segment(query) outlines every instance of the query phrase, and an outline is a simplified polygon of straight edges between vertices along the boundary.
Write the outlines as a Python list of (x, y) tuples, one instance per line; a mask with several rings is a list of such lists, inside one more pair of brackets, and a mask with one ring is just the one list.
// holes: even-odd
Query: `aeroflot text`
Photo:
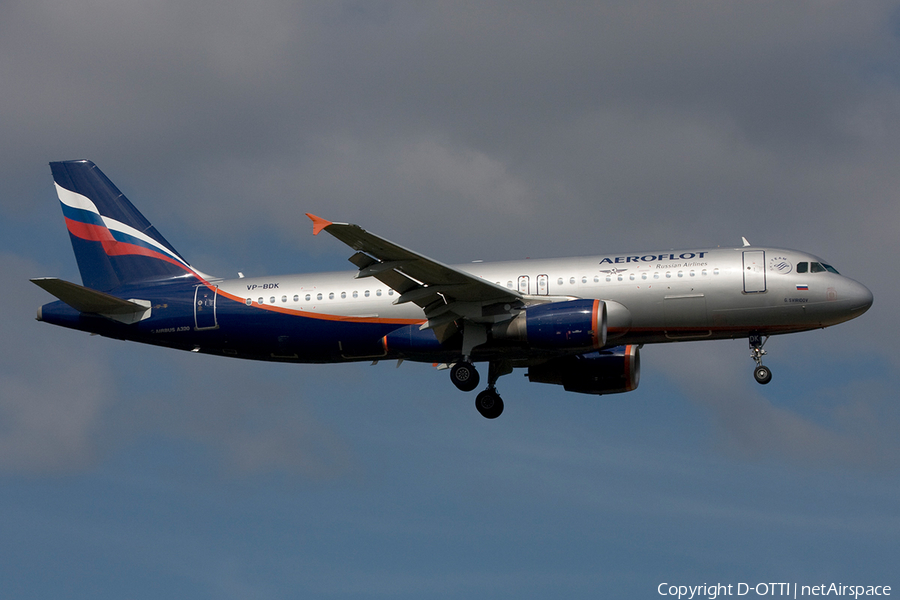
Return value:
[(612, 258), (607, 257), (602, 259), (599, 264), (617, 264), (647, 262), (656, 262), (666, 260), (689, 260), (697, 258), (705, 258), (706, 250), (701, 252), (687, 252), (677, 255), (673, 254), (669, 254), (634, 256), (619, 256)]
[(657, 589), (659, 595), (676, 597), (680, 599), (706, 598), (713, 600), (721, 596), (746, 596), (750, 594), (757, 596), (788, 596), (794, 598), (805, 596), (840, 596), (857, 598), (865, 596), (891, 596), (891, 586), (885, 586), (844, 585), (840, 583), (823, 584), (810, 586), (793, 583), (758, 583), (754, 585), (745, 583), (729, 584), (708, 584), (688, 586), (684, 585), (671, 585), (667, 583), (660, 583)]

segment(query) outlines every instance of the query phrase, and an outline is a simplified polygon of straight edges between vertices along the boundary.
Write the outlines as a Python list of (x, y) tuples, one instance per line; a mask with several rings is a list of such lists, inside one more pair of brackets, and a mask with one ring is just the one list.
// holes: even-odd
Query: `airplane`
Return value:
[(474, 363), (487, 363), (487, 387), (476, 396), (476, 409), (487, 419), (497, 418), (505, 407), (496, 387), (498, 378), (522, 367), (530, 381), (563, 386), (566, 391), (598, 395), (629, 392), (638, 387), (641, 367), (640, 349), (644, 344), (748, 338), (756, 381), (767, 385), (773, 374), (762, 362), (768, 337), (823, 328), (858, 317), (872, 305), (873, 295), (865, 286), (844, 276), (823, 259), (801, 251), (751, 246), (744, 237), (742, 247), (637, 252), (586, 257), (448, 265), (396, 244), (353, 224), (332, 222), (309, 213), (315, 236), (324, 231), (350, 247), (356, 271), (222, 279), (193, 268), (90, 160), (49, 163), (82, 280), (82, 285), (51, 277), (30, 280), (59, 299), (37, 309), (39, 321), (113, 338), (226, 357), (295, 363), (330, 363), (390, 360), (430, 363), (449, 372), (452, 383), (464, 393), (479, 388), (480, 376)]

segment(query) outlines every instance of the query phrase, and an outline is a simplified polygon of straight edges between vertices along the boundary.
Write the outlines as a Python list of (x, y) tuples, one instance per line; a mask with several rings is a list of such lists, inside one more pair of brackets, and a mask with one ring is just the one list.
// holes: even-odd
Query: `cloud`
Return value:
[[(784, 406), (784, 390), (755, 388), (750, 376), (751, 361), (737, 349), (746, 347), (744, 339), (731, 342), (715, 342), (687, 347), (653, 349), (654, 358), (690, 401), (707, 412), (711, 421), (713, 438), (724, 451), (744, 459), (794, 463), (821, 468), (863, 468), (877, 470), (893, 470), (900, 466), (900, 446), (892, 433), (900, 426), (900, 414), (888, 399), (893, 395), (881, 385), (869, 380), (847, 382), (842, 388), (818, 388), (814, 378), (802, 394), (801, 401)], [(774, 378), (770, 388), (781, 387)], [(794, 357), (807, 365), (806, 358)], [(815, 371), (811, 366), (803, 371)], [(719, 351), (711, 351), (714, 344)]]
[[(110, 416), (110, 427), (116, 429), (119, 440), (150, 435), (159, 435), (200, 448), (218, 466), (220, 474), (227, 477), (240, 477), (275, 474), (295, 479), (328, 480), (353, 476), (358, 468), (357, 458), (352, 449), (333, 427), (317, 418), (307, 399), (312, 394), (320, 393), (320, 387), (334, 384), (329, 377), (319, 376), (313, 384), (305, 383), (301, 392), (292, 384), (294, 378), (309, 375), (284, 369), (310, 370), (316, 367), (300, 367), (195, 355), (165, 349), (165, 354), (156, 358), (151, 372), (146, 375), (152, 380), (145, 388), (132, 390), (128, 406), (122, 406)], [(131, 355), (134, 361), (144, 361), (147, 354), (159, 353), (131, 345)], [(167, 381), (181, 382), (175, 386), (167, 386)]]
[(4, 340), (0, 355), (0, 470), (31, 473), (60, 472), (82, 469), (94, 464), (98, 454), (97, 435), (102, 426), (103, 414), (114, 401), (114, 379), (106, 361), (106, 353), (85, 333), (74, 333), (70, 336), (53, 336), (49, 327), (34, 320), (37, 307), (53, 299), (27, 281), (29, 277), (39, 276), (43, 268), (30, 261), (3, 252), (0, 256), (0, 264), (4, 264), (4, 279), (13, 287), (26, 288), (25, 293), (12, 295), (6, 309), (6, 315), (0, 322), (0, 339)]
[(57, 328), (34, 320), (38, 306), (54, 300), (27, 280), (46, 272), (46, 267), (5, 252), (0, 255), (4, 280), (23, 292), (12, 295), (0, 324), (0, 337), (5, 341), (0, 350), (0, 471), (28, 474), (62, 473), (89, 470), (112, 453), (148, 438), (164, 436), (176, 443), (194, 444), (221, 466), (221, 474), (238, 477), (271, 473), (316, 480), (347, 476), (356, 470), (354, 453), (333, 429), (317, 420), (283, 375), (272, 376), (272, 365), (245, 363), (161, 350)]

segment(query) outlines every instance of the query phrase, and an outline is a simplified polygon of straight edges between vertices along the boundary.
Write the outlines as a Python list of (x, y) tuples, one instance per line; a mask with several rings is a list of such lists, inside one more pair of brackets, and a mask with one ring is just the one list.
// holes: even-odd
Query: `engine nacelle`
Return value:
[(584, 350), (599, 349), (605, 345), (607, 337), (607, 317), (606, 304), (600, 300), (581, 299), (536, 305), (530, 307), (509, 322), (495, 325), (492, 332), (495, 339), (511, 339), (523, 342), (534, 348)]
[(640, 375), (640, 360), (639, 345), (626, 345), (584, 354), (553, 359), (542, 364), (530, 367), (527, 374), (529, 381), (562, 385), (566, 391), (601, 395), (632, 391), (638, 387)]

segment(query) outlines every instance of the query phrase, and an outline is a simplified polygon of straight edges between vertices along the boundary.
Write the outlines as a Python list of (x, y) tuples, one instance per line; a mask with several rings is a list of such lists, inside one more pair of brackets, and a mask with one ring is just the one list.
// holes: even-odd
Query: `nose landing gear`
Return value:
[(763, 347), (768, 338), (762, 339), (762, 335), (758, 333), (751, 333), (749, 337), (749, 343), (751, 351), (751, 358), (756, 362), (756, 366), (754, 370), (754, 378), (760, 384), (768, 384), (772, 378), (772, 374), (770, 369), (762, 364), (762, 356), (767, 354)]

